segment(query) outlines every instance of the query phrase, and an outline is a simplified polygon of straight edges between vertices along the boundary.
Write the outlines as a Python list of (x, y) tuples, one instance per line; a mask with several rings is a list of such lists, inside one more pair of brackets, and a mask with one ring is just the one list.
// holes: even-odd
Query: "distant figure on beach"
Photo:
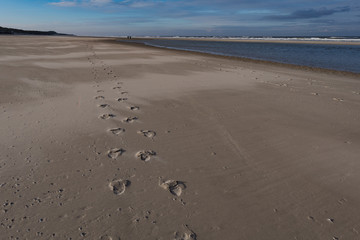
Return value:
[(127, 39), (132, 39), (132, 37), (131, 36), (127, 36)]

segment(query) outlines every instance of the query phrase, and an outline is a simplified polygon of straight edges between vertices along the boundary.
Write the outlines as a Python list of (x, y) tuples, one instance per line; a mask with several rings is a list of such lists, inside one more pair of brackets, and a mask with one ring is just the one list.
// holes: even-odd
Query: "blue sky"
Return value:
[(140, 36), (149, 35), (154, 36), (163, 35), (204, 35), (209, 36), (213, 35), (270, 36), (291, 35), (295, 36), (300, 35), (360, 36), (360, 0), (252, 0), (2, 0), (0, 4), (0, 26), (28, 29), (49, 30), (80, 35), (113, 36), (135, 35)]

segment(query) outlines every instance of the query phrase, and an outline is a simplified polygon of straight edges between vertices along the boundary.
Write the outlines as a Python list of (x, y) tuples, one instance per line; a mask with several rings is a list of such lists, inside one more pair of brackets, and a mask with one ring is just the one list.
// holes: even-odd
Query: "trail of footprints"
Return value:
[[(165, 180), (160, 176), (158, 186), (168, 192), (176, 198), (181, 196), (186, 188), (185, 182), (169, 179)], [(96, 68), (100, 68), (105, 72), (106, 76), (116, 78), (116, 76), (112, 70), (101, 61), (100, 60), (101, 66), (95, 67), (100, 59), (93, 50), (93, 56), (94, 60), (88, 58), (89, 62), (93, 65), (93, 71), (94, 79), (97, 84), (96, 87), (100, 87), (99, 83), (99, 79), (101, 72)], [(126, 190), (131, 184), (130, 180), (126, 179), (113, 179), (108, 185), (110, 190), (116, 195), (121, 195), (125, 194)], [(197, 238), (196, 234), (190, 229), (188, 225), (183, 225), (181, 231), (176, 231), (173, 236), (175, 240), (196, 240)], [(153, 150), (140, 150), (135, 154), (135, 158), (145, 163), (147, 163), (157, 156), (157, 153)], [(121, 97), (115, 99), (116, 102), (121, 103), (127, 103), (128, 101), (129, 92), (122, 88), (122, 82), (117, 82), (116, 86), (112, 87), (113, 91), (119, 92)], [(124, 154), (126, 150), (122, 148), (112, 148), (107, 151), (107, 157), (110, 159), (116, 160)], [(136, 133), (143, 137), (149, 138), (153, 140), (156, 136), (156, 132), (152, 130), (140, 130)], [(125, 133), (126, 129), (121, 127), (117, 127), (106, 130), (110, 133), (117, 136)], [(136, 122), (139, 118), (136, 116), (130, 116), (121, 120), (125, 124), (130, 124)], [(110, 113), (104, 113), (99, 116), (100, 119), (105, 120), (115, 119), (117, 115)], [(105, 92), (104, 90), (100, 89), (95, 92), (100, 95), (94, 97), (96, 101), (106, 100), (105, 96), (100, 94)], [(110, 104), (102, 102), (99, 102), (97, 106), (102, 109), (110, 109)], [(128, 110), (135, 112), (140, 110), (140, 106), (128, 106)], [(180, 199), (181, 203), (185, 205), (182, 199)]]

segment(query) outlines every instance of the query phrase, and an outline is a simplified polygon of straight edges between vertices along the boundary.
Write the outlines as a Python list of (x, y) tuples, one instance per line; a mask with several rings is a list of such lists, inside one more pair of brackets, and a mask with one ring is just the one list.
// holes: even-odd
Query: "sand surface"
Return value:
[(94, 38), (1, 36), (0, 43), (0, 239), (119, 239), (196, 240), (341, 239), (360, 239), (360, 80), (356, 76), (316, 72), (159, 49), (140, 47), (108, 42)]

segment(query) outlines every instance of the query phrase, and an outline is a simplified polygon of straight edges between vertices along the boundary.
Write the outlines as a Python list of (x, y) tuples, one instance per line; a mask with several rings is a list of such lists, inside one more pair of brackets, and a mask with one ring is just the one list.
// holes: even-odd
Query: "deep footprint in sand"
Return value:
[(128, 98), (118, 98), (117, 101), (119, 102), (123, 102), (128, 100)]
[(123, 128), (114, 128), (112, 129), (107, 130), (115, 135), (118, 135), (124, 133), (125, 131), (125, 129)]
[(124, 118), (123, 122), (130, 123), (132, 123), (138, 119), (137, 117), (129, 117), (125, 119)]
[(114, 90), (119, 89), (121, 89), (121, 87), (119, 86), (115, 87), (113, 87)]
[(145, 162), (150, 161), (152, 156), (156, 156), (156, 152), (152, 150), (146, 150), (142, 151), (139, 151), (136, 155), (136, 157)]
[(195, 232), (194, 232), (190, 229), (189, 229), (188, 225), (184, 225), (183, 228), (184, 230), (180, 232), (179, 231), (174, 233), (174, 240), (196, 240), (197, 238), (197, 236)]
[(113, 238), (112, 237), (107, 235), (104, 235), (100, 237), (100, 240), (113, 240)]
[(182, 193), (185, 188), (186, 190), (186, 186), (184, 182), (173, 180), (169, 180), (163, 181), (160, 177), (159, 182), (159, 186), (164, 189), (169, 191), (172, 194), (179, 197)]
[(99, 104), (101, 105), (97, 105), (102, 108), (105, 108), (109, 107), (109, 104)]
[(130, 186), (131, 182), (128, 180), (117, 179), (109, 183), (109, 187), (113, 192), (114, 194), (119, 195), (123, 194), (125, 192), (126, 188)]
[(99, 99), (105, 99), (105, 97), (103, 96), (97, 96), (94, 98), (98, 100)]
[(110, 119), (116, 117), (116, 115), (112, 114), (104, 114), (99, 117), (100, 118), (105, 120)]
[(345, 100), (341, 98), (333, 98), (334, 102), (335, 101), (343, 102)]
[(141, 109), (137, 106), (132, 106), (131, 105), (130, 110), (135, 111), (136, 111)]
[(150, 138), (154, 138), (156, 136), (156, 132), (151, 130), (142, 130), (138, 131), (138, 134), (140, 134), (146, 137)]
[(120, 156), (125, 152), (125, 150), (120, 148), (114, 148), (108, 151), (108, 157), (114, 159), (115, 159)]

